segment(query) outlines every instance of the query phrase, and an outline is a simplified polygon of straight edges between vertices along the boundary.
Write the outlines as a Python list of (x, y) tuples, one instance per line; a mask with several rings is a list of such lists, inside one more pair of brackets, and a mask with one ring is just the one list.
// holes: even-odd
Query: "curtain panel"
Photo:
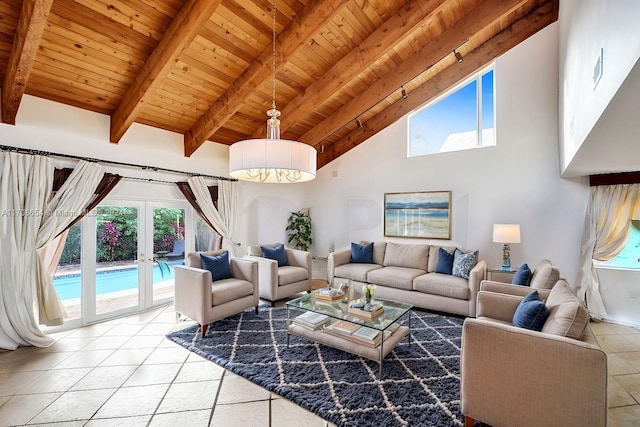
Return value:
[(639, 202), (640, 192), (640, 184), (621, 184), (619, 185), (608, 185), (591, 187), (589, 200), (585, 217), (585, 222), (581, 247), (579, 269), (576, 279), (576, 292), (579, 298), (586, 303), (590, 313), (596, 317), (602, 317), (606, 315), (606, 310), (600, 292), (600, 285), (595, 267), (594, 260), (605, 261), (612, 259), (625, 247), (629, 235), (631, 220)]

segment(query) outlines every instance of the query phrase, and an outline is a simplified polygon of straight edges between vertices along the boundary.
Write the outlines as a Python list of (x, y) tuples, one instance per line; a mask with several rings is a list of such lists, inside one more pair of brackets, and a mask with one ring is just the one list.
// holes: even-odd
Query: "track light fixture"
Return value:
[(455, 58), (456, 58), (458, 63), (462, 63), (463, 61), (463, 57), (460, 52), (459, 52), (455, 50), (454, 51)]
[(404, 86), (401, 86), (402, 91), (401, 91), (403, 99), (407, 99), (408, 97), (407, 91), (405, 90)]

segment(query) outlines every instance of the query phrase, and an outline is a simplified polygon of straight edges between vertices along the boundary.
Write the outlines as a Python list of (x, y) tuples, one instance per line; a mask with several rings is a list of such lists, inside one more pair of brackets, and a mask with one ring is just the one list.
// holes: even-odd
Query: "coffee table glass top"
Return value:
[(384, 312), (378, 316), (370, 320), (348, 312), (348, 303), (344, 303), (340, 301), (328, 301), (315, 298), (315, 292), (289, 301), (285, 304), (289, 307), (296, 308), (323, 314), (336, 319), (345, 320), (373, 328), (379, 330), (384, 330), (392, 324), (396, 322), (410, 310), (414, 307), (409, 304), (379, 299), (375, 299), (375, 303), (383, 304)]

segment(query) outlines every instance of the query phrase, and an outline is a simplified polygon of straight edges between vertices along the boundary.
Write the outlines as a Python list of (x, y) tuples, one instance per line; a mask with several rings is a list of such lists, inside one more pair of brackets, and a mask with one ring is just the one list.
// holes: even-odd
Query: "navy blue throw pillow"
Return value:
[(261, 246), (262, 253), (264, 258), (272, 259), (278, 261), (278, 267), (287, 266), (288, 264), (285, 249), (283, 244), (280, 244), (274, 247)]
[(511, 283), (513, 284), (525, 286), (529, 286), (529, 282), (531, 275), (531, 271), (528, 265), (525, 263), (520, 266), (517, 271), (513, 278)]
[(438, 260), (436, 268), (436, 273), (452, 275), (453, 266), (455, 255), (454, 257), (454, 252), (450, 253), (442, 248), (439, 248), (438, 255)]
[(210, 271), (212, 276), (212, 281), (215, 281), (223, 279), (231, 278), (231, 271), (229, 261), (229, 256), (228, 251), (225, 251), (215, 256), (211, 256), (200, 254), (202, 264), (203, 268)]
[(526, 296), (520, 303), (516, 309), (513, 319), (513, 325), (517, 327), (538, 331), (541, 331), (548, 315), (548, 309), (536, 290)]
[(373, 242), (363, 245), (351, 242), (351, 263), (364, 263), (373, 264)]

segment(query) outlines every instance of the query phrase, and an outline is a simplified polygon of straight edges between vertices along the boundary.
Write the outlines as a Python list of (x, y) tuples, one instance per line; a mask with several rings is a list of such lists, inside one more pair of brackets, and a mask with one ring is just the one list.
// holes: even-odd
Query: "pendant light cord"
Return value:
[(276, 107), (276, 0), (273, 0), (273, 15), (272, 38), (272, 107), (275, 111)]

